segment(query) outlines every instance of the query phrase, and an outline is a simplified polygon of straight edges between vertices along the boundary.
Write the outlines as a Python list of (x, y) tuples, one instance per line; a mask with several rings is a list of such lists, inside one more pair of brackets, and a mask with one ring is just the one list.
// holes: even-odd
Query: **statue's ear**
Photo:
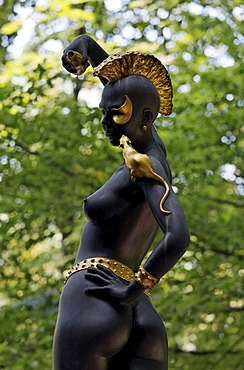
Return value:
[(153, 121), (153, 113), (148, 109), (144, 109), (144, 110), (142, 114), (142, 123), (145, 125), (149, 126)]

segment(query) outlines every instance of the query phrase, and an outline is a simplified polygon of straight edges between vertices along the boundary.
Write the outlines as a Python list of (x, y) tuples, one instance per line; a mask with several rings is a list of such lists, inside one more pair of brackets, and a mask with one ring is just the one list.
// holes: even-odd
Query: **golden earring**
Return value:
[(141, 128), (143, 131), (147, 131), (148, 127), (147, 125), (142, 125)]

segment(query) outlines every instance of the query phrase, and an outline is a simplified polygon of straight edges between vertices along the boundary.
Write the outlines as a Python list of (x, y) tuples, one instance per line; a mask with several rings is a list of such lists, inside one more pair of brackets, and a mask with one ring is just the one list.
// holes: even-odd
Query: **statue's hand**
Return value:
[(92, 39), (89, 36), (85, 35), (81, 35), (74, 39), (71, 43), (64, 51), (62, 57), (62, 64), (65, 69), (69, 72), (74, 74), (79, 75), (83, 74), (89, 65), (89, 61), (88, 52), (89, 43)]
[(63, 54), (62, 59), (62, 64), (65, 69), (69, 72), (74, 74), (79, 75), (83, 74), (89, 65), (88, 58), (85, 51), (81, 54), (80, 52), (70, 49), (68, 50), (66, 49)]
[[(108, 56), (108, 55), (93, 38), (85, 34), (81, 34), (80, 36), (76, 37), (64, 51), (62, 57), (62, 64), (65, 69), (69, 72), (78, 75), (82, 75), (90, 64), (94, 68), (104, 61)], [(104, 86), (108, 82), (107, 78), (99, 77)]]
[(132, 306), (137, 304), (137, 299), (139, 295), (143, 293), (143, 289), (138, 283), (134, 282), (128, 284), (122, 279), (118, 277), (110, 270), (102, 265), (98, 264), (96, 268), (91, 267), (87, 269), (85, 276), (87, 280), (92, 283), (85, 290), (86, 293), (97, 297), (103, 299), (125, 306), (131, 305)]

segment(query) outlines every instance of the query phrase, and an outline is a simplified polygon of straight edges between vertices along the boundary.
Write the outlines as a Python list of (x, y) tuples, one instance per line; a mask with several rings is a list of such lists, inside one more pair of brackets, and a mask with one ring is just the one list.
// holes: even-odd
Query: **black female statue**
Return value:
[[(186, 221), (181, 207), (171, 187), (171, 173), (167, 160), (164, 146), (154, 128), (153, 123), (159, 112), (168, 115), (172, 109), (172, 89), (169, 76), (164, 66), (155, 57), (134, 52), (121, 53), (110, 56), (89, 36), (81, 35), (74, 40), (64, 52), (62, 59), (63, 65), (70, 73), (82, 74), (90, 63), (93, 67), (95, 75), (99, 77), (104, 85), (100, 107), (103, 116), (102, 126), (111, 144), (122, 147), (125, 161), (104, 185), (84, 201), (84, 209), (87, 219), (82, 236), (74, 267), (69, 271), (61, 299), (54, 339), (53, 358), (53, 370), (167, 370), (167, 335), (162, 321), (154, 308), (147, 292), (171, 269), (184, 253), (189, 243), (189, 235)], [(153, 242), (159, 227), (163, 230), (164, 236), (143, 264), (142, 264)]]

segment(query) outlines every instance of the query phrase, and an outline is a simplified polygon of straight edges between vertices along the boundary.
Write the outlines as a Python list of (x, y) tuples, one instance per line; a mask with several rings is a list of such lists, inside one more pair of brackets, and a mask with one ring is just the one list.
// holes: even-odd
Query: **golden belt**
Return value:
[(117, 276), (129, 282), (131, 282), (135, 279), (135, 275), (134, 273), (130, 268), (123, 264), (115, 260), (106, 258), (104, 257), (95, 257), (91, 258), (85, 259), (79, 262), (69, 270), (66, 276), (66, 282), (71, 275), (77, 272), (88, 268), (89, 267), (96, 267), (98, 263), (108, 268)]

